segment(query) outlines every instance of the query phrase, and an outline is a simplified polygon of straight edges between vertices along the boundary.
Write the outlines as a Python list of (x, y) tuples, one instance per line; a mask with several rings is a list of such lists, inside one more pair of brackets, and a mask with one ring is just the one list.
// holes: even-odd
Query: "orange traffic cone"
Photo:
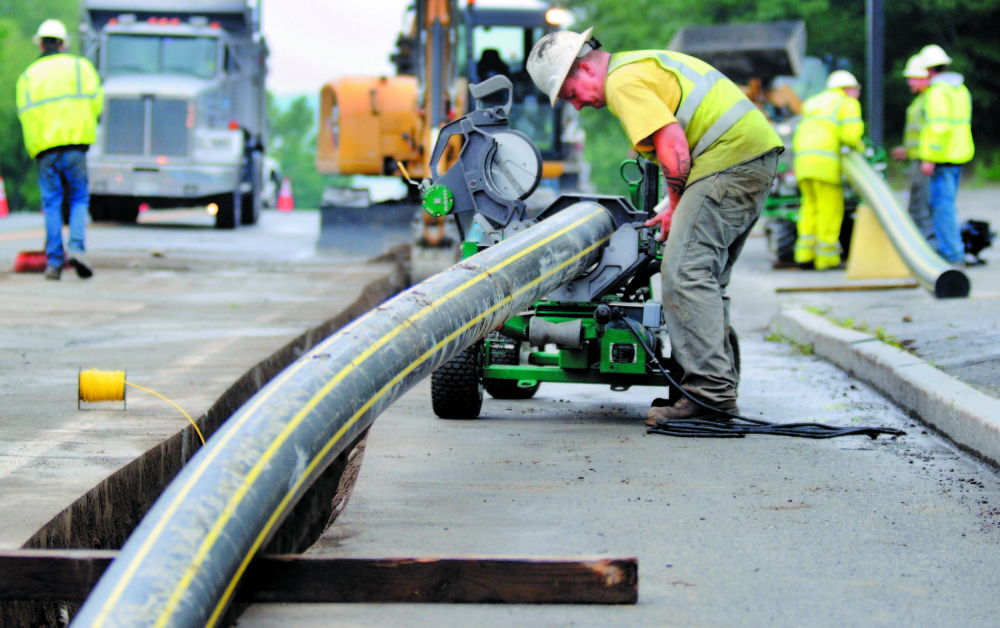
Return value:
[(9, 216), (9, 207), (8, 202), (6, 198), (4, 184), (2, 177), (0, 177), (0, 218)]
[(276, 207), (279, 211), (288, 212), (294, 210), (294, 201), (291, 183), (288, 178), (284, 178), (280, 188)]

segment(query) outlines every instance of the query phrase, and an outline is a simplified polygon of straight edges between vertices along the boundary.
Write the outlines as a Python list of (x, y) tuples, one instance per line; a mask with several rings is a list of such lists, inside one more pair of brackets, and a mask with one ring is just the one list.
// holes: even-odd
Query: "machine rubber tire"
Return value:
[(220, 196), (217, 200), (218, 211), (215, 217), (215, 229), (234, 229), (238, 226), (238, 222), (237, 218), (240, 214), (241, 204), (240, 199), (241, 195), (238, 191), (233, 193)]
[(432, 408), (436, 416), (443, 419), (454, 419), (465, 420), (477, 418), (481, 411), (483, 396), (482, 368), (480, 358), (483, 342), (477, 342), (458, 354), (450, 361), (433, 372), (431, 379)]
[[(517, 380), (497, 380), (484, 380), (484, 390), (494, 398), (508, 400), (521, 400), (533, 398), (540, 386), (540, 382), (529, 388), (519, 387)], [(495, 332), (490, 335), (490, 353), (488, 357), (490, 365), (506, 365), (515, 366), (519, 364), (520, 358), (520, 351), (518, 345), (511, 350), (506, 348), (500, 349), (494, 349), (494, 342), (503, 342), (505, 339)]]
[(248, 168), (250, 169), (249, 178), (251, 185), (251, 192), (242, 195), (240, 223), (244, 225), (253, 225), (258, 222), (263, 202), (262, 196), (263, 184), (263, 157), (261, 151), (253, 151), (249, 158)]
[(766, 228), (768, 239), (768, 248), (775, 257), (776, 261), (780, 263), (793, 263), (795, 243), (797, 236), (797, 227), (795, 222), (784, 218), (773, 218), (767, 222)]

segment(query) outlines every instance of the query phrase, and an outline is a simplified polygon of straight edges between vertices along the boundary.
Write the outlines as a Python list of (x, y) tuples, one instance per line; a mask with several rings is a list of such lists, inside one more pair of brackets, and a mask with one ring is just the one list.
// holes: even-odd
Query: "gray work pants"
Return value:
[(932, 218), (929, 199), (930, 193), (929, 188), (931, 179), (922, 173), (919, 160), (913, 160), (910, 165), (910, 194), (908, 211), (919, 231), (932, 248), (937, 248), (937, 241)]
[(719, 403), (736, 399), (739, 378), (729, 337), (729, 298), (726, 293), (732, 270), (750, 232), (760, 215), (775, 175), (779, 152), (774, 150), (752, 160), (709, 176), (688, 186), (675, 210), (669, 235), (664, 248), (661, 270), (663, 285), (663, 311), (671, 347), (671, 356), (685, 372), (681, 384), (688, 392), (711, 403)]

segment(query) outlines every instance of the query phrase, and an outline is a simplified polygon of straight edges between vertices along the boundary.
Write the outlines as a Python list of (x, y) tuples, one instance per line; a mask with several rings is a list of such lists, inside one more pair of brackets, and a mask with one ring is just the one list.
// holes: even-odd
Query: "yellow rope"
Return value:
[(86, 371), (81, 371), (79, 379), (79, 399), (85, 402), (92, 403), (124, 400), (125, 384), (156, 396), (172, 405), (185, 416), (197, 433), (204, 446), (205, 440), (198, 426), (186, 411), (170, 399), (152, 390), (125, 380), (125, 373), (119, 370), (113, 371), (103, 371), (93, 368)]

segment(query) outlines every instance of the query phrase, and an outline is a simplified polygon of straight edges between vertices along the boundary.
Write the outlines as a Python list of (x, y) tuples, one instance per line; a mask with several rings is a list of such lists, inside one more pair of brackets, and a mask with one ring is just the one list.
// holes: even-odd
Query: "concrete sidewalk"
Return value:
[[(88, 235), (96, 276), (81, 282), (69, 271), (60, 282), (44, 281), (41, 276), (0, 273), (0, 530), (0, 547), (117, 547), (175, 471), (196, 451), (199, 440), (179, 411), (146, 392), (129, 389), (127, 411), (119, 404), (88, 404), (77, 410), (77, 368), (127, 369), (129, 380), (165, 395), (201, 421), (207, 437), (216, 426), (290, 361), (336, 328), (405, 287), (403, 273), (396, 263), (365, 264), (362, 260), (317, 257), (311, 248), (316, 236), (316, 216), (278, 217), (269, 212), (258, 227), (220, 233), (199, 225), (95, 228)], [(34, 217), (20, 217), (8, 234), (32, 233)], [(24, 244), (10, 234), (4, 242)]]

